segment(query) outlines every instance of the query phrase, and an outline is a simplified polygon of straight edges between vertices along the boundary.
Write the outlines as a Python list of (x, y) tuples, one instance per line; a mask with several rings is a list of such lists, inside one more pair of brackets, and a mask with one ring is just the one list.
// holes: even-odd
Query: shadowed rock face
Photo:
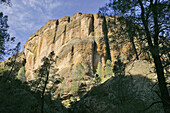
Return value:
[(156, 104), (149, 109), (145, 110), (150, 104), (157, 100), (158, 101), (159, 99), (155, 93), (152, 90), (156, 91), (158, 86), (153, 82), (149, 79), (145, 77), (138, 75), (134, 75), (136, 76), (118, 76), (112, 77), (107, 81), (99, 86), (94, 87), (83, 97), (77, 102), (73, 104), (72, 105), (70, 109), (70, 113), (141, 113), (139, 112), (148, 113), (160, 113), (164, 110), (163, 109), (161, 104)]

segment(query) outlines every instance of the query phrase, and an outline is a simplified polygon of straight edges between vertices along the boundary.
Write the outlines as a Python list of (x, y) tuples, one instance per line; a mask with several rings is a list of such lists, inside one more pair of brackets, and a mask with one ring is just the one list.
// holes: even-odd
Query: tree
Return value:
[(103, 63), (99, 62), (96, 70), (96, 75), (97, 73), (99, 77), (103, 77), (103, 73), (102, 64)]
[[(170, 99), (167, 87), (165, 80), (164, 67), (161, 60), (161, 54), (160, 50), (161, 46), (160, 44), (161, 40), (165, 40), (168, 41), (169, 37), (169, 20), (170, 6), (170, 2), (167, 0), (110, 0), (110, 2), (100, 9), (100, 13), (107, 14), (113, 14), (117, 15), (122, 16), (129, 21), (133, 20), (133, 23), (140, 25), (142, 27), (140, 28), (145, 34), (145, 38), (142, 40), (146, 40), (150, 52), (154, 61), (155, 66), (156, 70), (157, 76), (160, 92), (161, 93), (160, 97), (162, 101), (165, 113), (169, 113), (170, 109)], [(165, 37), (164, 39), (162, 38)]]
[(4, 4), (10, 6), (11, 6), (11, 0), (0, 0), (0, 4)]
[(112, 77), (113, 71), (112, 62), (109, 60), (107, 60), (106, 63), (105, 71), (105, 75), (110, 77), (111, 75)]
[(23, 65), (23, 68), (22, 66), (18, 72), (18, 76), (17, 74), (16, 78), (22, 81), (23, 82), (27, 81), (26, 80), (25, 73), (25, 67)]
[[(7, 76), (5, 76), (9, 73), (8, 71), (10, 70), (7, 70), (2, 77), (1, 75), (0, 78), (0, 113), (41, 113), (41, 103), (42, 101), (41, 92), (33, 91), (31, 86), (30, 86), (29, 82), (21, 82), (20, 80), (16, 79), (14, 79), (11, 77), (12, 76), (15, 76), (15, 73), (11, 73), (11, 75), (11, 76)], [(67, 112), (66, 108), (62, 105), (60, 100), (58, 99), (52, 99), (50, 94), (46, 93), (45, 93), (44, 97), (44, 101), (45, 105), (44, 110), (45, 113), (67, 113)]]
[(2, 11), (0, 14), (0, 59), (2, 59), (2, 58), (5, 53), (5, 41), (9, 40), (9, 34), (7, 32), (8, 27), (9, 27), (7, 23), (7, 21), (8, 17), (3, 15)]
[(77, 93), (80, 97), (84, 92), (81, 86), (82, 81), (85, 74), (85, 70), (84, 66), (80, 63), (76, 66), (76, 69), (74, 73), (75, 77), (71, 85), (71, 87), (72, 87), (70, 91), (73, 95), (77, 95)]
[[(49, 55), (48, 57), (44, 57), (42, 60), (43, 64), (42, 63), (41, 67), (37, 70), (34, 71), (38, 73), (37, 77), (38, 76), (35, 82), (35, 83), (32, 84), (33, 89), (35, 89), (35, 91), (37, 91), (41, 93), (41, 113), (44, 113), (44, 101), (45, 93), (47, 89), (47, 85), (49, 81), (49, 77), (51, 65), (54, 61), (53, 59), (54, 53), (54, 51), (52, 51)], [(35, 86), (37, 88), (34, 88)]]
[[(9, 27), (7, 22), (8, 20), (8, 16), (5, 15), (4, 17), (3, 12), (0, 12), (0, 59), (1, 61), (6, 52), (4, 51), (7, 49), (6, 46), (6, 42), (10, 41), (14, 41), (15, 37), (11, 37), (11, 39), (9, 33), (7, 31)], [(11, 0), (0, 0), (0, 4), (5, 4), (3, 5), (11, 6)]]

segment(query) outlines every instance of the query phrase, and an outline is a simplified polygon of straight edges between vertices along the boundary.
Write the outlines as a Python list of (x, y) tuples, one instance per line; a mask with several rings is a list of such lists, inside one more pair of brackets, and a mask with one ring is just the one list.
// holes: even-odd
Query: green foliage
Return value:
[(4, 72), (8, 71), (10, 69), (7, 67), (3, 67), (5, 68), (0, 68), (0, 76), (3, 76)]
[(100, 79), (102, 78), (97, 75), (99, 74), (96, 74), (94, 82), (95, 82), (95, 85), (99, 85), (100, 84), (102, 80)]
[(80, 63), (79, 64), (76, 68), (76, 72), (77, 76), (79, 74), (83, 75), (81, 74), (84, 74), (84, 70), (85, 70), (84, 66)]
[(53, 58), (54, 54), (54, 51), (52, 51), (49, 55), (48, 57), (44, 57), (42, 60), (43, 63), (39, 69), (35, 71), (38, 75), (37, 76), (36, 82), (35, 80), (32, 84), (32, 89), (37, 92), (41, 94), (41, 113), (44, 113), (45, 107), (45, 95), (50, 94), (51, 92), (51, 88), (48, 88), (47, 85), (49, 83), (49, 79), (50, 69), (52, 67), (52, 63), (54, 62)]
[(102, 64), (103, 63), (99, 62), (96, 70), (95, 78), (94, 83), (95, 81), (95, 85), (99, 85), (104, 77), (105, 72), (103, 71)]
[(35, 70), (35, 72), (34, 72), (37, 77), (36, 78), (32, 83), (32, 88), (34, 91), (38, 91), (42, 92), (44, 90), (44, 86), (46, 90), (46, 86), (49, 81), (49, 75), (51, 66), (52, 68), (52, 63), (54, 62), (53, 58), (52, 58), (54, 54), (54, 52), (52, 51), (49, 56), (50, 57), (44, 57), (42, 60), (43, 63), (39, 69)]
[(112, 62), (109, 60), (107, 60), (106, 63), (105, 71), (105, 75), (110, 77), (111, 76), (113, 75), (113, 71)]
[(81, 82), (85, 74), (85, 70), (84, 66), (80, 63), (79, 64), (76, 68), (76, 70), (74, 74), (76, 78), (74, 78), (71, 86), (70, 92), (74, 95), (78, 95), (79, 88), (81, 84)]
[[(0, 60), (2, 60), (4, 55), (7, 54), (8, 54), (13, 51), (11, 50), (13, 49), (8, 50), (8, 53), (7, 52), (6, 48), (7, 50), (7, 43), (5, 43), (10, 41), (13, 42), (15, 38), (16, 37), (10, 37), (9, 33), (7, 31), (9, 27), (7, 22), (8, 20), (8, 16), (5, 15), (4, 17), (3, 12), (0, 12)], [(8, 5), (10, 5), (10, 0), (2, 0), (4, 1), (0, 1), (0, 4), (4, 3)]]
[(103, 77), (104, 72), (103, 71), (102, 64), (103, 63), (99, 62), (96, 70), (96, 75), (97, 73), (99, 77)]
[(99, 85), (99, 84), (104, 82), (106, 80), (113, 75), (113, 70), (112, 63), (109, 59), (108, 61), (107, 59), (105, 68), (103, 71), (102, 64), (103, 63), (99, 62), (96, 70), (95, 78), (94, 83), (95, 81), (95, 85)]
[[(34, 96), (28, 91), (29, 87), (24, 85), (25, 84), (21, 85), (22, 83), (20, 81), (16, 80), (11, 80), (13, 79), (6, 77), (8, 76), (4, 76), (0, 78), (1, 82), (0, 90), (1, 90), (0, 94), (0, 98), (1, 102), (0, 112), (5, 113), (16, 113), (14, 112), (23, 113), (29, 113), (38, 112), (38, 108), (35, 109), (35, 106), (32, 110), (32, 111), (28, 109), (30, 108), (37, 105), (35, 104), (39, 104), (38, 103)], [(9, 80), (6, 80), (7, 79)]]
[(70, 93), (74, 95), (78, 94), (79, 85), (79, 81), (74, 80), (71, 85)]
[[(0, 12), (0, 60), (2, 60), (4, 56), (4, 55), (8, 55), (12, 53), (12, 55), (14, 55), (18, 53), (19, 51), (16, 50), (20, 50), (16, 47), (19, 46), (20, 46), (20, 41), (14, 49), (9, 49), (8, 46), (10, 46), (6, 44), (9, 44), (6, 42), (13, 42), (15, 41), (15, 37), (10, 37), (10, 33), (9, 35), (8, 30), (9, 27), (7, 21), (8, 21), (8, 17), (6, 14), (4, 17), (3, 12)], [(0, 0), (0, 6), (1, 4), (3, 5), (10, 6), (12, 5), (11, 0)]]
[(3, 16), (3, 14), (4, 13), (0, 12), (0, 58), (1, 60), (4, 54), (5, 56), (5, 50), (6, 46), (5, 48), (5, 42), (10, 39), (8, 38), (10, 37), (8, 33), (7, 32), (8, 24), (7, 23), (7, 19), (8, 17), (7, 16)]
[(18, 72), (18, 76), (17, 74), (16, 78), (22, 81), (23, 82), (27, 81), (26, 80), (25, 73), (25, 67), (23, 65), (23, 68), (22, 66)]
[[(22, 82), (19, 80), (14, 78), (15, 74), (12, 70), (9, 75), (9, 72), (6, 72), (2, 74), (4, 75), (0, 77), (0, 107), (0, 113), (42, 113), (42, 109), (44, 113), (67, 113), (66, 109), (64, 108), (59, 100), (52, 100), (51, 94), (49, 92), (45, 92), (46, 86), (48, 80), (46, 77), (48, 76), (48, 72), (50, 71), (46, 71), (48, 67), (49, 66), (50, 66), (50, 60), (46, 58), (44, 58), (44, 64), (40, 70), (41, 72), (40, 71), (41, 76), (40, 77), (38, 77), (42, 79), (37, 79), (37, 81), (31, 81), (27, 83), (28, 82)], [(22, 78), (22, 76), (24, 76), (25, 67), (23, 67), (19, 70), (17, 78)], [(46, 75), (46, 76), (44, 75), (45, 73)], [(42, 106), (43, 104), (43, 108)]]
[[(41, 113), (41, 95), (37, 92), (31, 91), (30, 85), (27, 85), (29, 84), (25, 82), (23, 83), (20, 81), (16, 79), (13, 79), (7, 75), (5, 75), (0, 77), (0, 83), (1, 81), (0, 88), (0, 113)], [(67, 113), (67, 111), (66, 110), (58, 100), (51, 100), (51, 99), (50, 95), (46, 95), (44, 99), (45, 103), (45, 107), (44, 109), (45, 113), (63, 113), (64, 111)]]
[(115, 76), (125, 75), (125, 63), (122, 62), (119, 54), (117, 57), (117, 62), (116, 60), (114, 64), (113, 71)]

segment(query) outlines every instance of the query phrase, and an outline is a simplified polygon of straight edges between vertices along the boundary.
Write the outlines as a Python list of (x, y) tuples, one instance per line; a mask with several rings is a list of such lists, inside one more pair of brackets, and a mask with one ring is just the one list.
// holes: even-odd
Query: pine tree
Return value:
[(99, 77), (103, 77), (103, 73), (102, 64), (103, 63), (99, 62), (96, 70), (96, 75), (97, 73)]
[(109, 60), (107, 60), (106, 63), (105, 71), (105, 75), (110, 77), (111, 75), (112, 77), (113, 71), (112, 62)]

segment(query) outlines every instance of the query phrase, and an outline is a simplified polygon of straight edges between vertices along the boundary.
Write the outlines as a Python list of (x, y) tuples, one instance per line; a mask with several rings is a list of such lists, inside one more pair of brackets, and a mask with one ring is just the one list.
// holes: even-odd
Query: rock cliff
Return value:
[[(88, 91), (93, 86), (91, 80), (93, 81), (96, 70), (99, 62), (102, 64), (102, 70), (104, 70), (106, 63), (108, 59), (112, 61), (112, 66), (114, 66), (114, 63), (119, 56), (123, 62), (127, 62), (130, 55), (134, 60), (134, 52), (132, 52), (132, 48), (130, 44), (129, 39), (124, 35), (119, 32), (125, 29), (125, 26), (123, 27), (119, 25), (120, 23), (118, 19), (122, 17), (105, 17), (98, 14), (87, 14), (77, 13), (70, 17), (66, 16), (59, 19), (49, 21), (41, 28), (35, 33), (29, 37), (28, 41), (25, 44), (25, 50), (24, 50), (26, 62), (25, 67), (26, 71), (25, 75), (28, 81), (35, 79), (36, 77), (34, 72), (39, 69), (42, 64), (42, 58), (49, 55), (53, 50), (56, 55), (52, 58), (56, 61), (52, 64), (53, 66), (50, 71), (50, 76), (57, 80), (58, 79), (62, 80), (62, 82), (54, 86), (55, 82), (48, 85), (52, 87), (53, 86), (56, 90), (53, 97), (57, 98), (59, 96), (64, 99), (70, 99), (75, 94), (74, 84), (81, 84), (85, 85), (85, 91)], [(80, 63), (83, 68), (83, 75), (81, 80), (78, 80), (80, 74), (76, 74), (76, 70)]]
[[(70, 74), (72, 69), (80, 63), (88, 66), (91, 72), (95, 72), (98, 62), (102, 62), (103, 66), (104, 66), (107, 59), (111, 59), (113, 62), (118, 54), (118, 51), (112, 46), (114, 46), (109, 39), (109, 37), (113, 32), (113, 31), (118, 29), (114, 27), (113, 21), (117, 21), (115, 17), (105, 17), (98, 14), (85, 14), (77, 13), (70, 17), (66, 16), (59, 19), (53, 20), (48, 21), (45, 25), (34, 34), (29, 37), (29, 40), (25, 44), (25, 48), (24, 52), (26, 57), (27, 64), (25, 65), (26, 69), (26, 76), (29, 81), (35, 78), (33, 73), (41, 64), (41, 60), (44, 56), (48, 56), (51, 51), (54, 51), (55, 55), (55, 62), (56, 60), (55, 66), (58, 70), (56, 73), (60, 74), (58, 75), (66, 76)], [(128, 46), (128, 45), (121, 48), (125, 52)]]
[[(128, 37), (131, 32), (126, 32), (127, 26), (125, 21), (125, 24), (120, 24), (123, 17), (110, 17), (97, 14), (87, 14), (77, 13), (70, 17), (66, 16), (59, 19), (51, 20), (49, 21), (35, 33), (29, 37), (28, 41), (25, 44), (25, 50), (15, 56), (9, 58), (0, 64), (0, 75), (6, 69), (10, 69), (9, 67), (5, 68), (11, 61), (16, 61), (17, 64), (14, 69), (18, 72), (21, 68), (25, 70), (20, 75), (25, 75), (27, 81), (38, 80), (37, 70), (40, 69), (43, 63), (42, 59), (49, 56), (53, 51), (55, 55), (51, 58), (54, 60), (51, 64), (48, 84), (46, 90), (50, 89), (52, 95), (52, 99), (61, 99), (62, 103), (67, 107), (70, 107), (70, 112), (77, 113), (83, 112), (90, 113), (102, 113), (104, 112), (109, 113), (113, 111), (124, 112), (119, 109), (131, 110), (135, 109), (134, 113), (138, 112), (147, 107), (151, 103), (158, 99), (150, 89), (158, 89), (156, 84), (157, 80), (152, 59), (146, 49), (142, 49), (147, 46), (147, 44), (137, 40), (138, 36), (134, 37), (134, 40), (137, 52), (139, 52), (139, 60), (136, 60), (136, 56), (129, 37)], [(151, 113), (160, 112), (158, 108), (161, 106), (156, 107), (150, 110)], [(117, 77), (116, 74), (122, 75)], [(147, 101), (149, 97), (151, 101)], [(131, 111), (123, 111), (127, 113)], [(166, 80), (170, 82), (170, 79)]]

